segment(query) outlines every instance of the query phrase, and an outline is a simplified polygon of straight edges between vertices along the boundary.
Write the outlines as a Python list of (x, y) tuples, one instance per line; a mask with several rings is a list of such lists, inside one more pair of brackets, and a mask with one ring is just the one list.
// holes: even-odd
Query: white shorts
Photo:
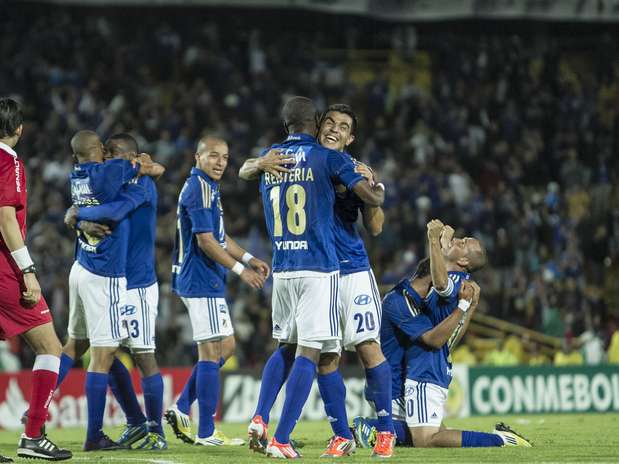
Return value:
[(125, 319), (127, 320), (129, 336), (128, 340), (123, 344), (133, 350), (155, 352), (155, 328), (158, 311), (159, 290), (157, 282), (146, 288), (136, 288), (127, 290), (127, 303), (123, 311)]
[(405, 385), (406, 418), (406, 422), (409, 427), (419, 427), (423, 426), (436, 427), (440, 427), (444, 417), (445, 405), (447, 401), (448, 394), (448, 390), (432, 383), (423, 382), (407, 379)]
[(377, 284), (372, 271), (370, 270), (340, 276), (339, 285), (339, 304), (343, 331), (342, 344), (345, 350), (354, 351), (356, 346), (365, 341), (372, 340), (379, 342), (382, 307)]
[(402, 395), (401, 397), (392, 399), (392, 419), (395, 421), (401, 421), (406, 422), (406, 400)]
[(339, 271), (329, 273), (313, 272), (301, 277), (291, 277), (274, 274), (272, 298), (273, 337), (283, 343), (295, 343), (305, 347), (320, 349), (324, 351), (338, 346), (341, 337), (338, 304)]
[(112, 347), (120, 346), (122, 340), (128, 338), (127, 324), (122, 314), (123, 309), (126, 303), (126, 281), (124, 277), (115, 278), (96, 275), (87, 270), (76, 261), (71, 268), (69, 279), (69, 323), (68, 332), (71, 337), (77, 339), (89, 339), (91, 346)]
[(206, 297), (198, 298), (194, 298), (180, 297), (188, 310), (193, 332), (193, 340), (197, 342), (216, 341), (234, 334), (231, 319), (229, 313), (228, 306), (224, 298), (210, 298)]

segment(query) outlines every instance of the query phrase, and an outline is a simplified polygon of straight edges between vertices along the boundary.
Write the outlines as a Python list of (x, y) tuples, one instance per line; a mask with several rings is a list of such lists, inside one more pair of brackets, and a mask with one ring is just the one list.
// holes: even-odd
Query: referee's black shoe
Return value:
[(37, 438), (28, 438), (26, 435), (22, 434), (18, 446), (17, 455), (22, 458), (41, 459), (52, 461), (58, 461), (70, 459), (72, 458), (72, 452), (68, 450), (59, 448), (55, 443), (48, 439), (46, 435), (43, 435)]

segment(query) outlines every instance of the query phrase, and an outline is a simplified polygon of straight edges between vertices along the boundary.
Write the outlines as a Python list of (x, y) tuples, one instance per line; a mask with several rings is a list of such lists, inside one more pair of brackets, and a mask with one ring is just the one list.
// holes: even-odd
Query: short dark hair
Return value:
[(19, 105), (15, 100), (8, 98), (2, 98), (0, 101), (0, 138), (7, 138), (12, 137), (16, 134), (17, 130), (23, 123), (23, 115)]
[(427, 276), (431, 274), (430, 262), (430, 258), (426, 257), (419, 261), (417, 268), (414, 274), (413, 278), (422, 278)]
[(112, 141), (118, 141), (124, 143), (126, 147), (129, 151), (134, 151), (137, 155), (138, 151), (138, 144), (135, 138), (131, 135), (127, 133), (118, 133), (111, 136), (107, 139), (106, 144)]
[(352, 121), (351, 134), (355, 135), (358, 125), (358, 119), (355, 113), (352, 109), (350, 105), (342, 103), (331, 104), (323, 114), (320, 123), (321, 125), (326, 116), (330, 112), (337, 112), (345, 114), (351, 117)]
[(289, 99), (284, 105), (281, 113), (282, 119), (286, 128), (289, 133), (294, 132), (299, 132), (305, 129), (314, 128), (318, 121), (318, 111), (313, 101), (306, 97), (296, 96)]

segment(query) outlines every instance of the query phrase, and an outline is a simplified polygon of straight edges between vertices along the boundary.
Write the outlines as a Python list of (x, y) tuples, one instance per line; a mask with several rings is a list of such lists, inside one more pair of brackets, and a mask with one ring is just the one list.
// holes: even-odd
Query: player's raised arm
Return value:
[(152, 161), (151, 156), (145, 153), (141, 153), (136, 160), (140, 166), (139, 171), (139, 175), (147, 176), (151, 177), (156, 178), (160, 177), (165, 171), (165, 167), (159, 163)]
[(245, 161), (239, 171), (239, 177), (244, 180), (251, 180), (258, 179), (264, 171), (277, 177), (281, 177), (281, 174), (289, 172), (289, 169), (284, 166), (294, 162), (294, 158), (286, 156), (282, 156), (279, 150), (272, 149), (263, 156), (262, 157), (250, 158)]
[(440, 220), (434, 219), (427, 224), (427, 232), (429, 249), (430, 263), (430, 267), (433, 286), (441, 296), (449, 296), (453, 290), (453, 284), (448, 277), (447, 268), (442, 252), (440, 241), (441, 234), (445, 225)]
[(253, 256), (253, 255), (243, 248), (234, 240), (226, 234), (225, 238), (228, 252), (232, 257), (238, 261), (242, 261), (246, 265), (251, 267), (255, 271), (266, 279), (270, 273), (270, 268), (267, 263)]
[(221, 245), (211, 232), (196, 233), (196, 239), (199, 247), (207, 256), (240, 276), (242, 280), (252, 287), (256, 289), (262, 288), (264, 284), (265, 278), (253, 270), (246, 267), (238, 261), (225, 249)]

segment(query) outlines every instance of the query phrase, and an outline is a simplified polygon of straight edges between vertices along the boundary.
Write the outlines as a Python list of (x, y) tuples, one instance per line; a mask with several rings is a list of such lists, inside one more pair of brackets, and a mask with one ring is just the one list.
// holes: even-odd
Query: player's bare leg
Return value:
[(440, 447), (447, 448), (472, 447), (520, 446), (527, 447), (531, 447), (530, 442), (526, 439), (512, 430), (502, 424), (497, 425), (497, 429), (492, 433), (487, 433), (455, 430), (446, 428), (442, 423), (440, 427), (420, 426), (422, 427), (409, 427), (414, 446), (420, 448), (436, 448)]
[(75, 339), (69, 336), (66, 343), (62, 348), (62, 352), (74, 360), (80, 359), (86, 352), (90, 347), (90, 342), (86, 339), (82, 340)]
[(56, 386), (60, 361), (61, 345), (53, 328), (53, 324), (49, 322), (31, 329), (21, 335), (36, 354), (33, 370), (32, 385), (32, 392), (30, 401), (28, 418), (25, 431), (20, 440), (18, 448), (18, 456), (23, 457), (62, 460), (69, 459), (73, 456), (70, 451), (59, 448), (47, 438), (43, 431), (43, 427), (48, 415), (48, 406)]

